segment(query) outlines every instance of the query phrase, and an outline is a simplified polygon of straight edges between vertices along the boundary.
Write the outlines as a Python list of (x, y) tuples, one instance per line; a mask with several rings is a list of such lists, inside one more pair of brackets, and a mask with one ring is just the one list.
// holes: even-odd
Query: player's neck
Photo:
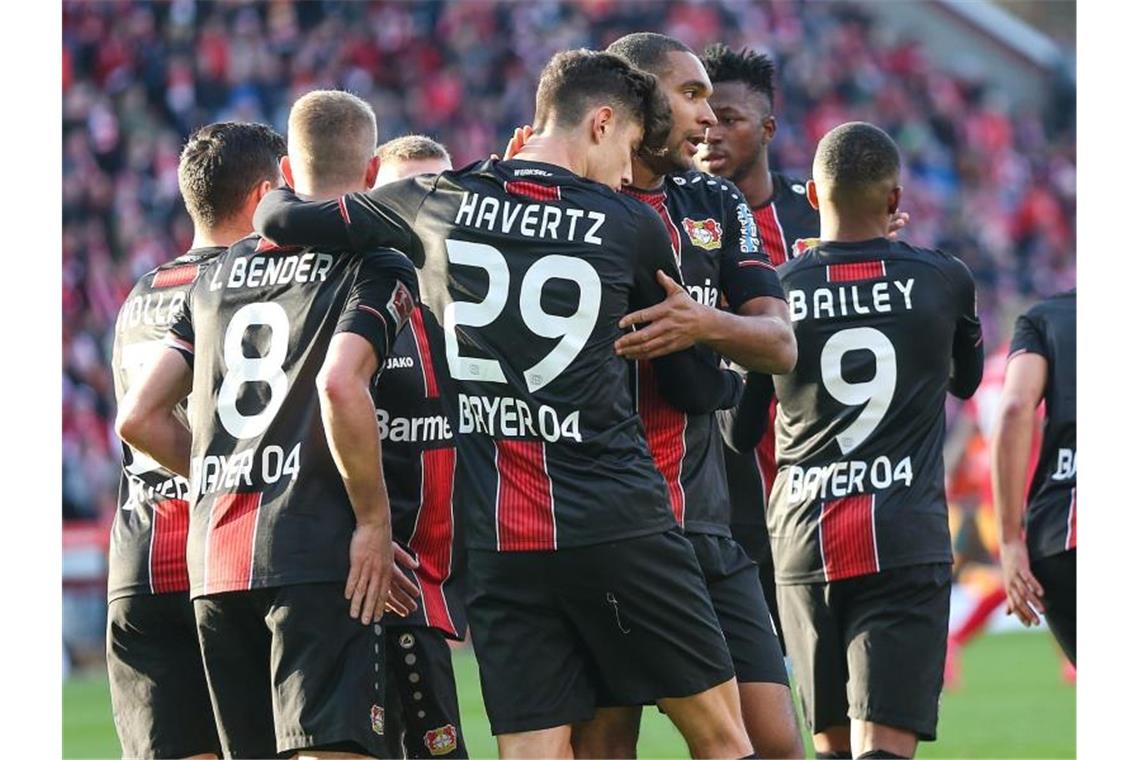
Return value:
[(252, 220), (248, 220), (243, 224), (218, 225), (211, 228), (201, 228), (195, 225), (195, 231), (191, 246), (192, 249), (211, 247), (229, 247), (239, 240), (253, 232)]
[(768, 202), (774, 194), (774, 182), (769, 168), (767, 152), (763, 150), (750, 169), (739, 178), (732, 180), (743, 193), (750, 207), (758, 207)]
[(566, 169), (581, 177), (587, 176), (587, 165), (583, 158), (585, 152), (577, 149), (572, 142), (551, 133), (550, 135), (533, 135), (512, 159), (545, 163)]
[(654, 190), (659, 188), (664, 182), (665, 175), (657, 173), (657, 171), (646, 165), (644, 161), (635, 158), (632, 162), (632, 186), (641, 190)]
[(833, 212), (828, 213), (821, 209), (820, 220), (820, 236), (822, 240), (838, 242), (859, 242), (887, 237), (889, 230), (889, 219), (867, 218), (842, 218)]

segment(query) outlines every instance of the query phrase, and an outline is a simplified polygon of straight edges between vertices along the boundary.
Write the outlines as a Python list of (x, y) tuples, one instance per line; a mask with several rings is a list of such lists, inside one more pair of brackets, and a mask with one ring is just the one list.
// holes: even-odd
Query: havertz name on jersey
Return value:
[(603, 239), (597, 234), (606, 221), (606, 213), (573, 208), (565, 209), (543, 203), (522, 204), (469, 191), (464, 193), (453, 223), (460, 226), (507, 234), (517, 233), (526, 237), (567, 242), (582, 242), (599, 246), (603, 245)]

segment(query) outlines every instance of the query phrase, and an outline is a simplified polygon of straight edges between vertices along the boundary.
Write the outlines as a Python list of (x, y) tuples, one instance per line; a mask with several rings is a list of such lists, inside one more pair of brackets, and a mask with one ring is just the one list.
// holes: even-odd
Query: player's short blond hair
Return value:
[(373, 154), (377, 139), (376, 117), (372, 108), (366, 101), (348, 92), (333, 90), (315, 90), (302, 96), (293, 104), (288, 121), (288, 150), (293, 172), (302, 174), (313, 186), (322, 187), (341, 185), (361, 178)]
[(388, 141), (376, 148), (375, 155), (380, 158), (382, 164), (394, 160), (414, 161), (436, 159), (446, 160), (450, 164), (451, 158), (446, 148), (440, 143), (425, 135), (412, 134), (399, 137)]

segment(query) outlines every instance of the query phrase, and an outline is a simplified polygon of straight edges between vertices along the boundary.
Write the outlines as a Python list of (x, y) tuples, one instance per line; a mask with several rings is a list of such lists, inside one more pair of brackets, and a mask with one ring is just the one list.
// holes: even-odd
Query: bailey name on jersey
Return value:
[(896, 310), (913, 310), (912, 293), (914, 278), (903, 280), (882, 281), (862, 283), (840, 284), (813, 289), (810, 299), (804, 290), (796, 289), (788, 291), (788, 302), (792, 321), (797, 322), (807, 317), (810, 311), (812, 318), (818, 320), (874, 313), (890, 313)]
[(567, 242), (579, 241), (598, 246), (603, 245), (603, 240), (597, 234), (606, 221), (606, 213), (572, 208), (564, 209), (544, 203), (517, 203), (468, 191), (464, 195), (453, 220), (456, 225), (506, 234), (517, 233), (526, 237)]

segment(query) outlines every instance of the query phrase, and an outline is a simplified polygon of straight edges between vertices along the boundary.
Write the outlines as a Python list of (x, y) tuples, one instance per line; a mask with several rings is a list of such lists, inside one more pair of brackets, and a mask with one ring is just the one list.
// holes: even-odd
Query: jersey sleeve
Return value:
[(1022, 353), (1034, 353), (1049, 359), (1046, 335), (1035, 307), (1017, 318), (1010, 344), (1009, 358)]
[(393, 248), (404, 252), (417, 265), (423, 262), (423, 246), (411, 226), (427, 193), (413, 178), (377, 188), (367, 193), (350, 193), (335, 199), (321, 202), (301, 201), (290, 188), (278, 188), (267, 194), (258, 205), (254, 217), (254, 228), (257, 233), (280, 245), (292, 245), (363, 252), (378, 248)]
[[(731, 201), (728, 191), (721, 191), (726, 193), (725, 212), (722, 216), (727, 227), (722, 244), (719, 289), (728, 302), (730, 309), (735, 312), (746, 302), (756, 297), (772, 297), (787, 300), (776, 271), (761, 243), (754, 216), (748, 204), (742, 200), (738, 203)], [(744, 195), (737, 190), (736, 194), (742, 199)]]
[(949, 257), (947, 272), (953, 290), (958, 312), (956, 320), (953, 344), (952, 366), (949, 389), (954, 396), (964, 399), (973, 395), (981, 380), (985, 360), (981, 324), (977, 315), (975, 282), (967, 266), (956, 257)]
[(171, 325), (163, 341), (164, 345), (174, 349), (180, 353), (192, 369), (194, 365), (194, 331), (192, 319), (192, 306), (193, 288), (190, 289), (180, 307), (179, 311)]
[(757, 446), (767, 430), (769, 422), (769, 407), (774, 394), (774, 385), (771, 375), (750, 371), (746, 375), (740, 402), (734, 407), (718, 412), (718, 420), (724, 442), (737, 453), (744, 453), (752, 450)]
[(419, 301), (415, 271), (406, 257), (396, 251), (379, 251), (364, 254), (356, 280), (341, 312), (336, 329), (336, 333), (347, 332), (358, 334), (370, 342), (381, 364), (388, 355), (400, 330), (404, 327)]
[(665, 297), (665, 291), (656, 279), (656, 271), (661, 270), (679, 284), (683, 284), (683, 279), (672, 251), (672, 244), (663, 222), (648, 206), (639, 203), (634, 217), (635, 224), (631, 247), (634, 252), (634, 262), (633, 287), (629, 301), (631, 309), (647, 308), (662, 301)]

